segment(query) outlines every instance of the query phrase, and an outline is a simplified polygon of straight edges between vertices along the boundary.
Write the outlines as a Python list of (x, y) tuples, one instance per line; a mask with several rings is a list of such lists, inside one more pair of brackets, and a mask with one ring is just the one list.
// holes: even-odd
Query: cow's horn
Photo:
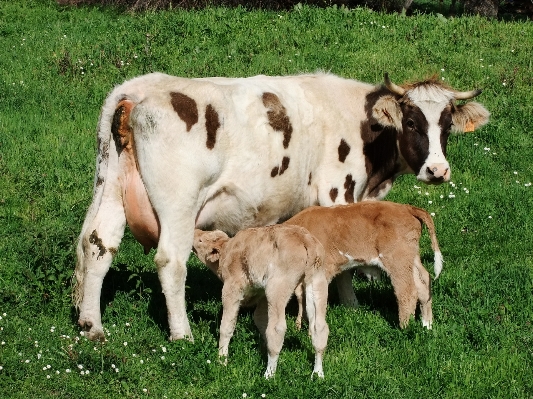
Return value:
[(391, 82), (390, 77), (389, 79), (388, 73), (385, 73), (384, 76), (385, 85), (388, 89), (394, 93), (399, 95), (402, 96), (405, 94), (405, 89)]
[(455, 92), (454, 94), (454, 98), (457, 100), (464, 100), (473, 98), (477, 96), (482, 93), (482, 90), (480, 89), (475, 89), (475, 90), (463, 92)]

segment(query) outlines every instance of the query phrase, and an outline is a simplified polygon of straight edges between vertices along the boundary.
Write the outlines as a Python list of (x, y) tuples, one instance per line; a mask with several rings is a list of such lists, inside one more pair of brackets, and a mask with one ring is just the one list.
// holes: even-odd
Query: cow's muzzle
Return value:
[(450, 174), (451, 176), (449, 165), (445, 164), (434, 164), (426, 167), (426, 173), (428, 178), (428, 182), (431, 183), (437, 184), (451, 180), (450, 179)]

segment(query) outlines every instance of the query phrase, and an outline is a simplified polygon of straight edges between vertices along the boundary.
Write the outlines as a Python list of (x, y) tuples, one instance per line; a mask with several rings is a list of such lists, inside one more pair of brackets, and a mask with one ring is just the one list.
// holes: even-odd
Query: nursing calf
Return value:
[(286, 330), (285, 308), (296, 287), (302, 284), (305, 289), (307, 316), (309, 320), (309, 329), (315, 351), (315, 363), (313, 373), (323, 378), (322, 358), (327, 342), (329, 331), (325, 318), (327, 302), (327, 282), (322, 265), (324, 257), (324, 250), (321, 244), (302, 227), (277, 225), (260, 228), (253, 228), (241, 231), (231, 238), (219, 230), (206, 232), (196, 229), (194, 235), (193, 249), (199, 259), (209, 267), (224, 283), (222, 293), (223, 314), (220, 328), (219, 355), (227, 358), (229, 342), (233, 334), (240, 305), (256, 305), (254, 320), (267, 344), (268, 354), (268, 362), (265, 378), (272, 377), (275, 373)]
[[(439, 247), (432, 218), (426, 211), (412, 206), (383, 201), (375, 202), (371, 201), (331, 207), (310, 207), (286, 221), (283, 225), (297, 225), (305, 228), (321, 242), (326, 252), (324, 267), (328, 282), (336, 275), (348, 269), (361, 268), (368, 274), (370, 268), (378, 268), (386, 273), (391, 279), (398, 305), (400, 327), (407, 326), (410, 316), (415, 314), (417, 302), (420, 302), (422, 324), (431, 330), (432, 317), (430, 276), (422, 264), (419, 253), (419, 242), (423, 222), (427, 227), (429, 232), (434, 253), (434, 270), (436, 279), (442, 269), (442, 257)], [(297, 325), (301, 319), (301, 299)]]

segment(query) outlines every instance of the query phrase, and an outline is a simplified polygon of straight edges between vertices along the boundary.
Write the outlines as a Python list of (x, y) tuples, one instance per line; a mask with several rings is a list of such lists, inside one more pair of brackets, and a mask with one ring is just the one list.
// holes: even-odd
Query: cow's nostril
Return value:
[(434, 175), (434, 172), (438, 169), (436, 168), (430, 169), (432, 168), (428, 167), (427, 168), (427, 173), (431, 174), (429, 175)]

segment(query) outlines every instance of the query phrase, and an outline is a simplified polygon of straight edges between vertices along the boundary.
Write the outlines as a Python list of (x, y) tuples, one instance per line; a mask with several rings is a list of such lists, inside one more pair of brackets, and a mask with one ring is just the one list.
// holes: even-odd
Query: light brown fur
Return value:
[[(344, 270), (355, 268), (379, 267), (390, 277), (398, 303), (400, 327), (407, 326), (410, 316), (415, 314), (417, 302), (420, 301), (422, 321), (425, 327), (431, 328), (432, 318), (430, 276), (421, 263), (419, 252), (419, 242), (423, 222), (428, 227), (435, 256), (435, 273), (437, 278), (442, 266), (442, 260), (431, 216), (424, 210), (412, 206), (383, 201), (376, 201), (329, 207), (310, 207), (286, 221), (283, 225), (297, 225), (305, 228), (321, 242), (326, 252), (324, 265), (328, 281)], [(301, 289), (297, 289), (296, 293), (300, 303), (300, 308), (297, 324), (301, 321)]]
[(195, 229), (193, 248), (199, 259), (209, 267), (224, 283), (222, 293), (223, 314), (220, 328), (219, 355), (224, 357), (228, 356), (228, 345), (234, 330), (240, 304), (256, 305), (254, 321), (268, 345), (268, 365), (264, 376), (268, 378), (274, 375), (286, 328), (285, 311), (286, 306), (297, 286), (306, 290), (306, 307), (310, 333), (316, 354), (314, 372), (323, 378), (322, 363), (322, 356), (326, 346), (329, 330), (325, 320), (327, 301), (327, 280), (323, 270), (324, 250), (320, 242), (303, 228), (296, 226), (275, 225), (261, 228), (253, 228), (240, 231), (235, 237), (230, 238), (220, 230), (205, 232)]

